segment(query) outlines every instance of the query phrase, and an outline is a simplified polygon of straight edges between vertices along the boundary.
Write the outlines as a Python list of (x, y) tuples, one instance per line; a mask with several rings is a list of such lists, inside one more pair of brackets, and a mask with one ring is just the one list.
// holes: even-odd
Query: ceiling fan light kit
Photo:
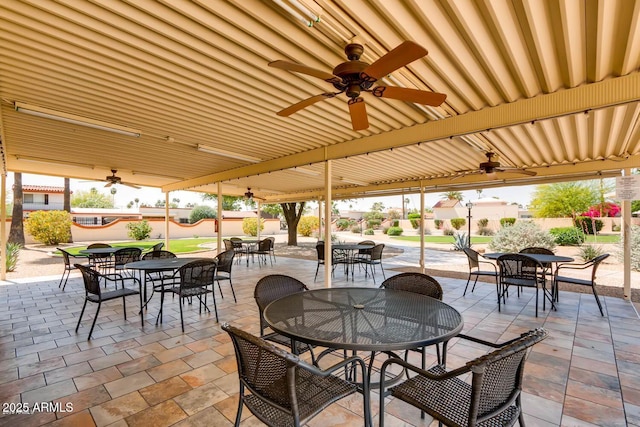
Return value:
[(276, 113), (286, 117), (321, 100), (332, 98), (344, 92), (349, 99), (348, 103), (353, 131), (368, 129), (369, 125), (364, 99), (359, 96), (363, 92), (367, 92), (376, 97), (394, 99), (432, 106), (440, 106), (445, 100), (447, 95), (422, 90), (390, 86), (377, 86), (373, 88), (374, 83), (396, 70), (424, 56), (429, 52), (421, 46), (407, 40), (371, 64), (359, 60), (364, 50), (364, 45), (357, 43), (350, 43), (344, 48), (348, 61), (338, 64), (330, 73), (300, 64), (280, 60), (269, 62), (269, 66), (285, 70), (309, 75), (330, 82), (338, 92), (333, 93), (327, 92), (307, 98)]
[(134, 137), (140, 137), (141, 131), (127, 127), (113, 124), (76, 115), (62, 112), (42, 107), (27, 104), (19, 102), (14, 102), (15, 111), (35, 116), (59, 121), (91, 128)]

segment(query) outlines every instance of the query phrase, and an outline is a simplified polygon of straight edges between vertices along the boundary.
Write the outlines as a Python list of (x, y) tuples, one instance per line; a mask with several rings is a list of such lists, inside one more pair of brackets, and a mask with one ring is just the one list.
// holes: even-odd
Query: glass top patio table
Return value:
[(344, 287), (312, 290), (290, 295), (274, 301), (265, 308), (264, 317), (273, 330), (294, 340), (325, 347), (352, 350), (375, 351), (389, 351), (416, 348), (446, 341), (460, 333), (463, 326), (462, 316), (456, 309), (436, 299), (413, 293), (389, 289)]

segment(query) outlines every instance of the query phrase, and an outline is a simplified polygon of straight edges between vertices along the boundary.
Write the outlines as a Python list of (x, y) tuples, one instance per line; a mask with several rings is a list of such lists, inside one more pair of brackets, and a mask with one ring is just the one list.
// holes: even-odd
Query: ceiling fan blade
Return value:
[(469, 170), (465, 171), (459, 171), (457, 174), (450, 178), (450, 180), (455, 180), (466, 176), (482, 174), (483, 172), (479, 170)]
[(338, 77), (330, 73), (307, 66), (300, 64), (295, 63), (282, 60), (277, 60), (269, 63), (268, 66), (281, 69), (288, 71), (292, 71), (312, 76), (326, 81), (331, 83), (343, 81)]
[(322, 100), (332, 98), (337, 95), (333, 93), (323, 93), (309, 98), (292, 105), (278, 112), (277, 111), (277, 115), (287, 117), (296, 112), (304, 108)]
[(107, 188), (112, 186), (113, 184), (113, 182), (107, 182), (104, 187)]
[(352, 126), (355, 131), (367, 129), (369, 127), (368, 118), (366, 110), (366, 105), (363, 98), (358, 97), (358, 98), (348, 100), (349, 109), (351, 117)]
[(513, 173), (526, 175), (531, 176), (535, 176), (538, 174), (534, 171), (530, 171), (525, 169), (515, 168), (496, 168), (497, 171), (502, 172)]
[(378, 97), (402, 100), (403, 101), (433, 106), (439, 106), (444, 102), (447, 96), (446, 94), (424, 91), (415, 89), (395, 87), (377, 86), (371, 92), (374, 96)]
[(381, 57), (366, 68), (361, 72), (370, 78), (377, 80), (410, 63), (428, 54), (428, 51), (424, 48), (416, 43), (411, 41), (406, 41), (401, 44), (386, 54)]

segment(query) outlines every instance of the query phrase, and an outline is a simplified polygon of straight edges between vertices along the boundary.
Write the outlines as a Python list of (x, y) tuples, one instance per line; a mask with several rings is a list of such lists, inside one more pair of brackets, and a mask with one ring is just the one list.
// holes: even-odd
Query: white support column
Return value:
[(1, 189), (0, 190), (0, 198), (2, 199), (0, 203), (0, 219), (2, 226), (0, 229), (0, 262), (0, 272), (0, 280), (6, 280), (6, 275), (7, 271), (6, 266), (6, 262), (3, 261), (6, 260), (6, 248), (7, 242), (6, 221), (7, 217), (6, 212), (6, 174), (2, 173), (0, 180)]
[(332, 190), (331, 186), (332, 176), (332, 161), (328, 159), (325, 163), (325, 193), (324, 202), (325, 214), (324, 216), (327, 223), (324, 230), (325, 252), (325, 287), (330, 288), (332, 285), (331, 280), (332, 278), (331, 273), (333, 268), (332, 263), (332, 253), (331, 230), (329, 220), (331, 216)]
[[(623, 244), (623, 268), (624, 272), (623, 289), (623, 296), (624, 300), (629, 301), (631, 300), (631, 200), (622, 200), (622, 212), (623, 224), (622, 228)], [(628, 167), (623, 170), (624, 177), (631, 175), (631, 171)]]
[(425, 239), (424, 235), (425, 231), (424, 206), (425, 201), (424, 198), (424, 188), (421, 181), (420, 186), (420, 216), (419, 226), (420, 238), (420, 272), (424, 274), (425, 272)]
[(217, 185), (217, 223), (218, 227), (217, 236), (217, 254), (220, 254), (222, 251), (222, 191), (221, 182), (218, 182)]
[(322, 200), (318, 198), (318, 213), (319, 227), (319, 231), (318, 233), (319, 239), (322, 239), (324, 235), (324, 229), (322, 223), (323, 214), (322, 216), (323, 207)]
[(165, 195), (165, 247), (169, 250), (170, 250), (169, 239), (170, 241), (169, 230), (169, 198), (170, 192), (166, 192)]

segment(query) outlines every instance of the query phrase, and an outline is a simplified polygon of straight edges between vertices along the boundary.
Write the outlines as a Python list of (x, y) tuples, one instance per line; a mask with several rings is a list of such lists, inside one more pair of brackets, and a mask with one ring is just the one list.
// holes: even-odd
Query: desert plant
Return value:
[(135, 240), (142, 240), (147, 239), (151, 234), (152, 228), (146, 219), (141, 221), (134, 222), (130, 222), (126, 225), (127, 231), (127, 235), (131, 238)]
[(394, 209), (392, 209), (387, 212), (387, 217), (392, 220), (396, 219), (400, 219), (402, 215), (401, 214), (398, 210)]
[(514, 225), (516, 221), (516, 218), (508, 217), (504, 218), (502, 218), (500, 219), (500, 223), (501, 227), (505, 227)]
[(368, 219), (366, 222), (368, 228), (376, 229), (379, 228), (380, 225), (382, 221), (381, 219), (373, 218), (372, 219)]
[(372, 229), (367, 229), (363, 231), (364, 235), (374, 235), (374, 230)]
[(488, 225), (489, 221), (487, 218), (483, 218), (479, 220), (478, 219), (477, 224), (479, 229), (486, 228)]
[[(630, 232), (630, 259), (631, 269), (636, 271), (640, 271), (640, 226), (632, 225)], [(621, 237), (618, 248), (618, 257), (621, 262), (624, 260), (624, 235), (621, 235)]]
[[(258, 233), (257, 232), (257, 218), (243, 218), (242, 230), (245, 235), (256, 237)], [(260, 218), (260, 231), (264, 230), (264, 219)], [(312, 235), (310, 233), (308, 236)], [(302, 217), (301, 220), (302, 222)]]
[(443, 221), (439, 219), (434, 219), (434, 224), (435, 228), (439, 230), (441, 229), (443, 225)]
[(212, 207), (205, 205), (199, 205), (194, 207), (191, 211), (189, 218), (189, 223), (193, 224), (203, 219), (208, 218), (217, 218), (217, 213)]
[(399, 236), (403, 233), (403, 229), (400, 227), (390, 227), (387, 232), (388, 235), (391, 236)]
[(318, 217), (314, 216), (302, 216), (298, 224), (297, 230), (299, 234), (306, 237), (310, 237), (314, 230), (319, 230), (319, 221)]
[(30, 213), (29, 218), (25, 219), (24, 224), (25, 230), (37, 241), (47, 245), (55, 245), (64, 242), (68, 242), (70, 238), (70, 232), (72, 220), (70, 215), (67, 211), (54, 210), (49, 211), (36, 211)]
[(604, 253), (603, 247), (596, 245), (581, 245), (579, 251), (578, 256), (585, 262), (589, 261)]
[(612, 231), (615, 232), (620, 232), (621, 230), (621, 226), (618, 224), (612, 224)]
[(409, 219), (412, 226), (415, 229), (419, 228), (420, 224), (420, 220), (421, 216), (420, 213), (415, 212), (413, 213), (409, 213), (408, 215), (408, 219)]
[(584, 234), (580, 229), (576, 227), (559, 227), (555, 228), (550, 228), (549, 233), (554, 237), (556, 245), (567, 246), (578, 246), (585, 242), (585, 238)]
[(489, 244), (490, 249), (497, 252), (518, 252), (523, 249), (529, 247), (543, 247), (552, 250), (555, 246), (554, 237), (547, 231), (542, 229), (533, 222), (529, 221), (519, 221), (511, 226), (507, 226), (500, 229)]
[(348, 228), (354, 224), (353, 220), (342, 218), (336, 221), (336, 227), (339, 231), (343, 231), (348, 229)]
[(452, 227), (456, 230), (458, 230), (465, 225), (466, 225), (466, 219), (464, 218), (453, 218), (450, 220)]
[(586, 216), (577, 216), (574, 221), (575, 226), (579, 228), (586, 234), (594, 235), (601, 231), (604, 225), (602, 220)]
[(477, 234), (481, 236), (492, 236), (496, 233), (493, 230), (487, 227), (483, 227), (485, 228), (480, 228), (477, 230)]
[(382, 229), (382, 233), (386, 235), (388, 232), (389, 227), (383, 227)]
[(454, 234), (454, 250), (458, 251), (462, 251), (466, 248), (470, 247), (469, 243), (468, 234), (464, 232), (459, 232)]
[(7, 242), (6, 251), (6, 269), (9, 273), (15, 270), (19, 258), (20, 250), (22, 249), (22, 245), (18, 243)]
[(362, 232), (362, 229), (360, 225), (355, 225), (351, 228), (351, 232), (355, 234), (358, 234)]
[(453, 236), (455, 234), (455, 230), (449, 228), (445, 228), (443, 231), (443, 235), (449, 236)]

